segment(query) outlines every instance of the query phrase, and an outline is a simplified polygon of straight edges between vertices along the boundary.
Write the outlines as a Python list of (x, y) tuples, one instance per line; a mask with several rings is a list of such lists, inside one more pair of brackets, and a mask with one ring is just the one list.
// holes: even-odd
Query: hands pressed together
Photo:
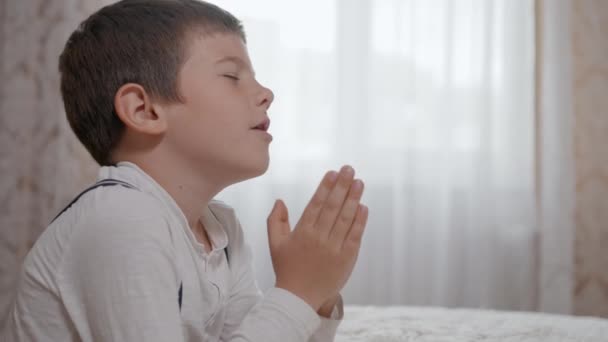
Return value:
[(287, 290), (304, 300), (317, 312), (328, 301), (334, 300), (349, 278), (357, 258), (368, 215), (368, 208), (360, 202), (364, 186), (362, 181), (354, 178), (353, 167), (345, 166), (338, 172), (330, 171), (326, 174), (293, 230), (290, 225), (286, 205), (280, 200), (276, 201), (267, 221), (270, 251), (276, 278), (276, 287)]

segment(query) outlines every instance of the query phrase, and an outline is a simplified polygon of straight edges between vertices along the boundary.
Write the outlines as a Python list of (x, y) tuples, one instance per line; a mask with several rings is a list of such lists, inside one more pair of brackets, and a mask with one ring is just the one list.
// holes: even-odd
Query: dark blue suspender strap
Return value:
[(86, 193), (99, 187), (112, 186), (119, 185), (128, 188), (137, 190), (137, 188), (130, 184), (123, 181), (118, 180), (114, 179), (104, 179), (99, 181), (83, 191), (72, 200), (64, 209), (59, 212), (51, 222), (53, 222), (61, 215), (66, 211)]
[(178, 303), (180, 311), (181, 311), (182, 306), (183, 290), (183, 284), (181, 281), (180, 284), (178, 292)]

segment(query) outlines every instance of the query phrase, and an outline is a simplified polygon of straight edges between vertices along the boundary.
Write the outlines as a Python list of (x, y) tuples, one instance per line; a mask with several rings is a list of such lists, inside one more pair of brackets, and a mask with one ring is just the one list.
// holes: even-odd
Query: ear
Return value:
[(120, 119), (128, 128), (141, 133), (155, 135), (161, 134), (165, 132), (167, 128), (167, 121), (165, 116), (161, 109), (157, 106), (153, 105), (152, 100), (145, 90), (141, 85), (133, 83), (127, 83), (119, 88), (115, 95), (114, 101), (114, 105), (116, 113)]

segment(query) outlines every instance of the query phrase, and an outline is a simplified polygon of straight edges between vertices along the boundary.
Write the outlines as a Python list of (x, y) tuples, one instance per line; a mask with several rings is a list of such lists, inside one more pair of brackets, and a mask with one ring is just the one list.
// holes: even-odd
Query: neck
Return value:
[(172, 171), (167, 172), (159, 168), (148, 168), (144, 170), (167, 191), (181, 209), (185, 216), (191, 229), (195, 229), (199, 226), (199, 222), (203, 209), (223, 188), (210, 182), (206, 182), (204, 177), (194, 175), (188, 172), (183, 172), (179, 173)]
[(196, 229), (204, 207), (221, 191), (227, 186), (214, 181), (213, 178), (203, 172), (202, 174), (195, 168), (185, 166), (176, 161), (170, 160), (156, 160), (148, 155), (146, 158), (121, 158), (120, 160), (128, 161), (134, 163), (157, 182), (174, 200), (185, 216), (191, 229)]

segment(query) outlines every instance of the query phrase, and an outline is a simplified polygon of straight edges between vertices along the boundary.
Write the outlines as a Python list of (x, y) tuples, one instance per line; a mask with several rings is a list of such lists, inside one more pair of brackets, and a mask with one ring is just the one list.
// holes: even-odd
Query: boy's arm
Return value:
[(231, 251), (230, 266), (236, 279), (226, 306), (225, 322), (222, 337), (222, 341), (297, 341), (324, 342), (333, 340), (336, 330), (342, 316), (342, 301), (339, 295), (326, 303), (317, 313), (306, 303), (296, 296), (282, 289), (275, 288), (271, 289), (263, 296), (260, 291), (255, 280), (252, 264), (252, 255), (250, 247), (244, 242), (242, 230), (237, 220), (236, 235), (231, 242)]
[[(238, 235), (231, 244), (230, 266), (233, 272), (235, 279), (226, 307), (224, 327), (221, 340), (226, 341), (249, 341), (253, 342), (262, 341), (287, 341), (302, 342), (309, 341), (309, 337), (317, 332), (322, 325), (322, 318), (305, 302), (288, 291), (278, 288), (272, 288), (263, 295), (259, 290), (253, 273), (251, 248), (242, 240), (242, 231), (239, 225)], [(328, 331), (322, 334), (327, 335)], [(329, 331), (331, 335), (331, 326)]]
[(97, 341), (184, 341), (178, 303), (178, 288), (176, 270), (170, 245), (171, 238), (166, 224), (162, 217), (111, 219), (95, 222), (90, 226), (82, 229), (73, 236), (60, 273), (60, 292), (68, 312), (82, 340)]
[(340, 296), (328, 302), (326, 307), (316, 312), (305, 302), (290, 292), (279, 288), (272, 288), (263, 296), (258, 289), (251, 271), (251, 266), (247, 265), (247, 270), (241, 273), (226, 307), (226, 318), (221, 340), (228, 341), (298, 341), (322, 342), (333, 341), (339, 323), (343, 316), (342, 301)]

